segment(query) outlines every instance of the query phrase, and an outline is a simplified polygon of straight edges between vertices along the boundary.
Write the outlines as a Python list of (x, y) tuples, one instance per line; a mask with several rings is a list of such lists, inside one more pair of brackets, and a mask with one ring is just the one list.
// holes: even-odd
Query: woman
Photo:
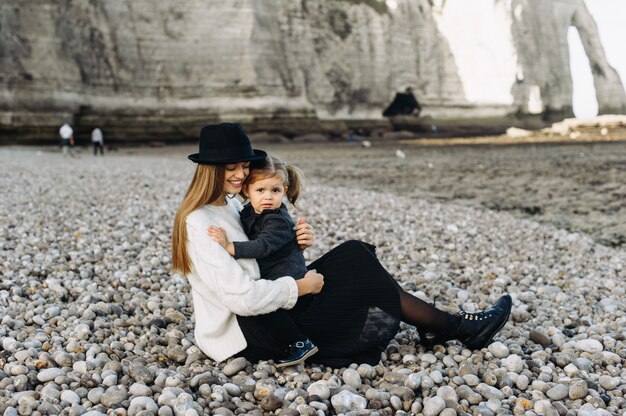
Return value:
[[(505, 294), (490, 310), (475, 314), (462, 313), (455, 315), (444, 312), (404, 291), (376, 259), (374, 246), (358, 241), (349, 241), (338, 246), (311, 264), (305, 277), (297, 281), (287, 275), (273, 281), (260, 279), (257, 261), (250, 259), (234, 260), (221, 246), (210, 238), (207, 232), (209, 225), (224, 228), (231, 241), (247, 241), (239, 219), (240, 203), (229, 195), (238, 194), (249, 171), (249, 162), (267, 157), (266, 153), (252, 148), (249, 139), (238, 124), (224, 123), (204, 127), (200, 133), (199, 152), (188, 157), (198, 165), (194, 177), (176, 216), (173, 233), (172, 261), (174, 270), (186, 275), (191, 285), (196, 320), (195, 335), (197, 346), (214, 360), (220, 361), (235, 355), (243, 356), (252, 361), (275, 358), (284, 355), (284, 344), (280, 331), (267, 322), (266, 318), (280, 308), (289, 310), (299, 329), (320, 348), (314, 361), (331, 366), (344, 366), (354, 362), (376, 363), (388, 343), (397, 332), (400, 320), (417, 327), (422, 343), (428, 346), (456, 338), (469, 348), (481, 348), (487, 345), (507, 321), (511, 307), (511, 297)], [(313, 236), (307, 224), (301, 224), (299, 230), (301, 248), (312, 245)]]

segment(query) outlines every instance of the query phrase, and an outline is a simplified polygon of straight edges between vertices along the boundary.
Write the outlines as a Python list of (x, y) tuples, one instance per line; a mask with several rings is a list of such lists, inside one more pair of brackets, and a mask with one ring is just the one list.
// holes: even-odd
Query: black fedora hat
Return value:
[(201, 164), (223, 164), (259, 160), (267, 157), (267, 153), (261, 150), (253, 149), (248, 137), (238, 123), (221, 123), (213, 125), (206, 125), (201, 129), (199, 141), (199, 153), (192, 154), (187, 157), (192, 161)]

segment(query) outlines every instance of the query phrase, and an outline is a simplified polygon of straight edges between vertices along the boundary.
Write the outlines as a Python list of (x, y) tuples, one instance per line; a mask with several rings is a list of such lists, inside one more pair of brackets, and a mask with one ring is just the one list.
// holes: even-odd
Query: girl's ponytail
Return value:
[(295, 166), (291, 165), (287, 165), (285, 162), (285, 166), (287, 173), (288, 186), (287, 193), (287, 198), (289, 202), (295, 206), (295, 203), (302, 189), (303, 183), (303, 174), (301, 170)]

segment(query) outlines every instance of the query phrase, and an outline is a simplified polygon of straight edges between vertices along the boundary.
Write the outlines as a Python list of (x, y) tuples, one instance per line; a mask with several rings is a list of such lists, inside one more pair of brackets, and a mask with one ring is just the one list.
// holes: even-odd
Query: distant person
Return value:
[(420, 115), (422, 107), (415, 97), (411, 87), (407, 87), (405, 91), (397, 93), (393, 101), (383, 112), (383, 116), (388, 117), (400, 115), (411, 115), (417, 117)]
[(356, 139), (362, 144), (364, 143), (364, 133), (363, 129), (359, 128), (357, 131), (356, 135)]
[(354, 132), (355, 131), (351, 130), (348, 132), (348, 136), (347, 138), (349, 143), (354, 143)]
[(102, 156), (104, 155), (103, 150), (104, 149), (103, 142), (103, 134), (101, 130), (102, 129), (96, 128), (92, 131), (91, 136), (91, 140), (92, 140), (94, 156), (97, 156), (98, 150)]
[(362, 129), (358, 129), (356, 133), (352, 130), (350, 130), (348, 136), (348, 140), (350, 143), (354, 143), (356, 138), (362, 145), (364, 140), (363, 138), (364, 134)]
[[(250, 173), (243, 183), (242, 193), (249, 199), (250, 203), (245, 205), (240, 213), (240, 217), (243, 228), (250, 241), (229, 241), (224, 228), (211, 226), (208, 231), (213, 240), (218, 243), (235, 259), (256, 259), (263, 279), (274, 280), (287, 275), (297, 280), (303, 278), (308, 271), (303, 254), (299, 248), (296, 239), (295, 225), (283, 201), (284, 197), (294, 205), (300, 194), (302, 182), (302, 174), (299, 169), (269, 155), (267, 158), (252, 162), (250, 166)], [(275, 338), (284, 340), (286, 355), (277, 359), (277, 367), (299, 364), (317, 352), (318, 348), (313, 343), (300, 329), (285, 309), (280, 309), (260, 316), (266, 320), (267, 331), (276, 332)]]
[(65, 156), (69, 154), (72, 157), (74, 157), (72, 150), (72, 146), (74, 146), (74, 140), (73, 129), (69, 124), (65, 123), (60, 127), (59, 134), (61, 137), (62, 154)]

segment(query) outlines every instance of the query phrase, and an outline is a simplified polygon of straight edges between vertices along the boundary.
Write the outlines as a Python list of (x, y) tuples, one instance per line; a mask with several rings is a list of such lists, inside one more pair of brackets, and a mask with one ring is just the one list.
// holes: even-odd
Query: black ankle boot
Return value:
[(504, 295), (498, 299), (495, 305), (491, 308), (482, 312), (476, 313), (469, 313), (462, 311), (459, 314), (460, 320), (454, 337), (464, 344), (468, 349), (480, 349), (490, 344), (494, 337), (506, 323), (510, 314), (512, 303), (512, 298), (508, 295)]
[(432, 349), (436, 345), (444, 345), (448, 341), (456, 339), (456, 330), (460, 324), (461, 320), (460, 316), (447, 313), (447, 330), (438, 332), (432, 331), (423, 331), (418, 329), (419, 337), (419, 343), (427, 349)]
[(436, 345), (442, 345), (446, 342), (455, 339), (459, 340), (470, 349), (480, 349), (489, 344), (493, 338), (506, 323), (510, 314), (512, 300), (509, 295), (501, 296), (493, 307), (485, 311), (477, 313), (468, 313), (461, 310), (458, 315), (448, 314), (448, 326), (449, 330), (438, 332), (418, 331), (420, 338), (420, 344), (426, 348), (431, 349)]

